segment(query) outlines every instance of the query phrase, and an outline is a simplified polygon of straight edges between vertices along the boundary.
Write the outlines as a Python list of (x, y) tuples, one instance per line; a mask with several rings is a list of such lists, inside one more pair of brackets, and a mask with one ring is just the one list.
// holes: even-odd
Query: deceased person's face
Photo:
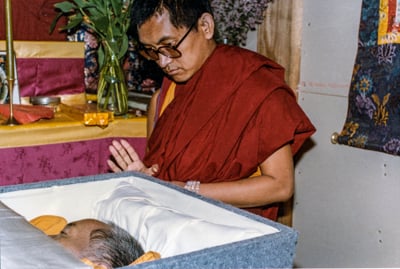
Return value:
[(100, 221), (93, 219), (85, 219), (74, 222), (68, 223), (60, 233), (51, 237), (57, 241), (78, 258), (82, 258), (81, 255), (84, 249), (88, 248), (91, 233), (98, 229), (110, 229), (109, 225)]

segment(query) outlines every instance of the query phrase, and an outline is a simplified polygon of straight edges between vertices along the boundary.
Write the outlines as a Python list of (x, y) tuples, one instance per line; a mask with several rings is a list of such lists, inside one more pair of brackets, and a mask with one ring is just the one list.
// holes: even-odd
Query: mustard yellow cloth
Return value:
[(65, 218), (59, 216), (49, 215), (43, 215), (30, 220), (31, 224), (43, 232), (47, 235), (56, 235), (60, 233), (65, 226), (66, 226), (67, 222)]
[[(13, 45), (15, 52), (17, 58), (73, 58), (84, 58), (84, 42), (53, 41), (14, 41)], [(5, 50), (6, 45), (4, 41), (0, 41), (0, 50)]]
[(162, 104), (161, 103), (161, 107), (159, 115), (160, 117), (161, 115), (169, 104), (171, 103), (175, 96), (175, 93), (176, 83), (172, 82), (168, 89), (168, 90)]

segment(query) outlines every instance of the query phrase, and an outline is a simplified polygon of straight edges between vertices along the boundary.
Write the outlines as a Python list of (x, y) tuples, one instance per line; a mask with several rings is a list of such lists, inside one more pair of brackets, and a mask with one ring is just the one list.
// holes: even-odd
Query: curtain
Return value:
[(302, 25), (303, 1), (301, 0), (276, 0), (271, 3), (266, 11), (265, 18), (258, 30), (258, 41), (257, 48), (258, 52), (274, 60), (286, 69), (286, 81), (292, 89), (297, 90), (299, 81), (300, 69)]
[(399, 53), (400, 47), (400, 1), (394, 0), (364, 0), (362, 4), (361, 19), (360, 18), (358, 49), (348, 96), (348, 110), (344, 126), (337, 139), (337, 143), (359, 148), (377, 151), (400, 156), (400, 57)]

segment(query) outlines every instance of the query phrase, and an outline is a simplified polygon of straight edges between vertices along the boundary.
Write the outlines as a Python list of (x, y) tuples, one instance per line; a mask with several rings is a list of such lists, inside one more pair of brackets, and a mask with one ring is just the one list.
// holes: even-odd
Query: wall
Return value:
[(247, 40), (245, 48), (249, 49), (250, 50), (257, 51), (257, 31), (249, 31), (247, 34)]
[(397, 226), (400, 222), (400, 157), (331, 143), (330, 139), (332, 132), (341, 132), (347, 112), (347, 95), (357, 49), (358, 31), (361, 7), (361, 0), (303, 0), (304, 4), (302, 46), (301, 81), (299, 87), (299, 102), (318, 129), (312, 140), (309, 150), (304, 152), (296, 166), (296, 186), (294, 204), (293, 226), (300, 232), (295, 263), (296, 267), (400, 267), (400, 230)]

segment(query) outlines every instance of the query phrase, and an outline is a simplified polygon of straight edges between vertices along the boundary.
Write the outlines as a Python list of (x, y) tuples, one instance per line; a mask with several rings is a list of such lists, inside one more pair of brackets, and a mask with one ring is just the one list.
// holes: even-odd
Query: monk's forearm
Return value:
[[(218, 200), (242, 208), (255, 207), (262, 206), (274, 203), (286, 201), (292, 197), (294, 189), (294, 170), (293, 159), (290, 145), (286, 144), (276, 151), (263, 162), (260, 165), (261, 175), (234, 181), (211, 183), (201, 183), (198, 191), (201, 195)], [(186, 186), (184, 182), (173, 181), (172, 183), (182, 187)]]
[(267, 176), (260, 176), (244, 179), (232, 182), (210, 183), (205, 183), (200, 185), (199, 193), (205, 196), (242, 208), (261, 206), (263, 205), (286, 201), (293, 195), (293, 183), (290, 183), (293, 179), (278, 179)]

